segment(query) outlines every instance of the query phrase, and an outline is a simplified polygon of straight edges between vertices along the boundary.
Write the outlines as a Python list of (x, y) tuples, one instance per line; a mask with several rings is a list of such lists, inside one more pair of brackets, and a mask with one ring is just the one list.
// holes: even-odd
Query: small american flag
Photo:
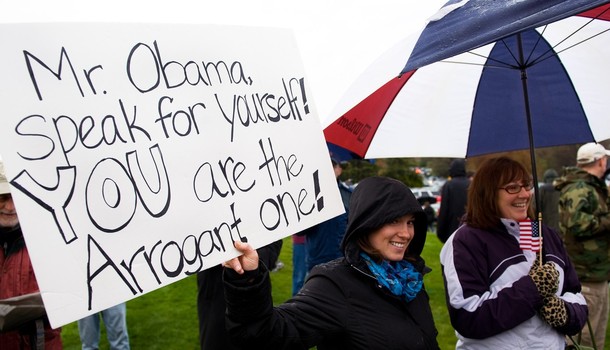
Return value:
[(530, 250), (536, 252), (540, 250), (540, 244), (539, 225), (538, 221), (524, 220), (519, 222), (520, 233), (519, 242), (520, 248), (523, 250)]

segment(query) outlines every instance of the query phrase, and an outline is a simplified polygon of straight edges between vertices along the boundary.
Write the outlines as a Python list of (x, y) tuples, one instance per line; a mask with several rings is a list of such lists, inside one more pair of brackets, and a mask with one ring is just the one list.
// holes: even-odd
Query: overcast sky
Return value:
[(293, 28), (316, 106), (324, 125), (330, 120), (339, 117), (330, 115), (333, 108), (348, 87), (366, 67), (387, 49), (412, 32), (422, 27), (425, 23), (446, 1), (442, 0), (285, 0), (122, 0), (89, 1), (77, 0), (22, 0), (18, 1), (0, 0), (3, 9), (0, 13), (0, 23), (23, 22), (72, 22), (76, 21), (123, 22), (205, 23)]

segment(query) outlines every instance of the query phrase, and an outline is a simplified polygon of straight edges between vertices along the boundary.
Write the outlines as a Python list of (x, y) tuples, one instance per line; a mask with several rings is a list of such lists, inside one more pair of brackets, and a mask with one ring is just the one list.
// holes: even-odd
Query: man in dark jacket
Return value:
[(445, 243), (450, 235), (460, 226), (461, 219), (464, 214), (467, 200), (467, 194), (470, 180), (466, 175), (465, 159), (456, 159), (451, 162), (449, 172), (450, 178), (443, 186), (441, 192), (441, 201), (437, 223), (437, 235), (441, 242)]
[[(197, 308), (199, 323), (199, 337), (201, 350), (217, 350), (215, 349), (229, 350), (240, 349), (232, 344), (228, 333), (225, 326), (225, 313), (226, 305), (222, 282), (222, 273), (223, 269), (222, 265), (218, 265), (197, 273)], [(282, 247), (282, 240), (280, 240), (258, 249), (261, 262), (271, 270), (277, 261)]]

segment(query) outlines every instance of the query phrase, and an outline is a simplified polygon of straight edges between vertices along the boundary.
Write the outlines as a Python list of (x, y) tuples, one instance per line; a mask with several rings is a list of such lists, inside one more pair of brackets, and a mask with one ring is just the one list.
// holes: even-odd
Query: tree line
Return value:
[[(344, 168), (340, 180), (355, 184), (365, 177), (374, 176), (386, 176), (395, 178), (403, 182), (410, 187), (420, 187), (424, 185), (422, 176), (418, 173), (417, 169), (426, 168), (432, 169), (430, 175), (448, 178), (450, 163), (455, 158), (388, 158), (375, 160), (353, 159), (342, 162)], [(560, 176), (563, 172), (563, 168), (567, 166), (574, 166), (577, 151), (580, 145), (555, 146), (535, 150), (536, 174), (541, 183), (545, 170), (553, 168)], [(498, 153), (466, 158), (466, 170), (473, 173), (484, 160), (491, 157), (506, 155), (521, 162), (531, 171), (532, 163), (529, 150)], [(610, 148), (610, 140), (601, 142), (606, 148)]]

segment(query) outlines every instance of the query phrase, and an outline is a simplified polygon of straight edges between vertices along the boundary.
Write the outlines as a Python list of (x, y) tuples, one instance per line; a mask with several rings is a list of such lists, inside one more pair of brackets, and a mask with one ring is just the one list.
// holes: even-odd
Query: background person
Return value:
[(462, 218), (465, 212), (465, 208), (467, 199), (468, 188), (470, 184), (470, 178), (466, 176), (466, 168), (464, 159), (456, 159), (451, 162), (449, 172), (450, 178), (443, 186), (441, 190), (441, 200), (437, 222), (437, 237), (444, 243), (448, 238), (459, 226)]
[(333, 260), (342, 256), (340, 245), (346, 230), (350, 198), (352, 193), (351, 189), (339, 179), (342, 172), (342, 165), (336, 160), (331, 158), (331, 161), (344, 207), (346, 212), (335, 217), (313, 226), (296, 234), (305, 236), (306, 257), (307, 269), (308, 273), (315, 265)]
[(83, 350), (98, 350), (99, 348), (101, 330), (100, 325), (100, 318), (103, 320), (109, 345), (109, 349), (114, 350), (129, 350), (130, 348), (126, 316), (126, 303), (121, 303), (97, 313), (85, 317), (77, 321), (80, 338)]
[[(231, 341), (225, 325), (225, 315), (226, 305), (224, 292), (222, 282), (222, 274), (223, 268), (220, 264), (197, 273), (197, 309), (199, 324), (199, 341), (201, 350), (226, 350), (239, 349)], [(269, 270), (273, 269), (278, 259), (283, 243), (281, 239), (268, 245), (258, 249), (258, 253), (261, 263)]]
[[(608, 201), (608, 188), (602, 178), (607, 166), (607, 157), (610, 153), (602, 145), (594, 143), (587, 143), (579, 148), (577, 152), (577, 167), (565, 167), (563, 177), (557, 180), (557, 189), (561, 191), (559, 202), (559, 223), (561, 234), (570, 257), (574, 263), (579, 278), (582, 284), (582, 292), (588, 304), (594, 306), (589, 309), (589, 317), (595, 337), (595, 342), (598, 349), (604, 349), (605, 338), (608, 320), (609, 298), (608, 280), (610, 280), (610, 217)], [(593, 346), (587, 326), (582, 331), (582, 345)]]
[(490, 158), (482, 164), (475, 175), (469, 189), (465, 223), (447, 240), (440, 253), (450, 319), (458, 338), (456, 349), (565, 349), (565, 336), (578, 333), (587, 320), (587, 308), (576, 273), (558, 234), (543, 224), (542, 229), (543, 244), (541, 253), (544, 264), (540, 264), (535, 252), (520, 245), (520, 227), (518, 222), (532, 217), (531, 203), (533, 186), (530, 174), (520, 163), (506, 157)]
[(344, 257), (314, 267), (301, 290), (296, 296), (277, 307), (273, 307), (269, 271), (259, 260), (255, 250), (248, 245), (236, 241), (235, 247), (244, 254), (227, 262), (224, 275), (227, 304), (227, 325), (232, 338), (249, 348), (266, 349), (307, 349), (317, 345), (317, 350), (334, 349), (438, 349), (436, 329), (423, 282), (423, 275), (427, 269), (420, 255), (426, 240), (426, 219), (420, 205), (412, 193), (403, 183), (390, 178), (373, 177), (362, 180), (356, 188), (351, 198), (348, 226), (342, 245)]
[[(40, 292), (34, 273), (19, 222), (15, 206), (12, 198), (3, 163), (0, 157), (0, 299), (6, 299), (31, 293)], [(52, 329), (46, 316), (33, 320), (27, 320), (16, 329), (0, 332), (0, 349), (10, 350), (15, 349), (45, 349), (50, 350), (62, 349), (61, 329)]]
[(435, 232), (435, 224), (437, 219), (435, 211), (432, 207), (429, 201), (425, 201), (423, 206), (423, 210), (426, 215), (427, 220), (428, 228), (431, 232)]
[(543, 184), (539, 186), (540, 196), (540, 211), (542, 214), (542, 221), (548, 226), (559, 232), (559, 202), (560, 192), (555, 187), (553, 183), (558, 177), (557, 172), (553, 169), (547, 169), (543, 176)]
[(293, 265), (292, 284), (292, 295), (294, 296), (301, 288), (305, 280), (307, 273), (307, 264), (306, 241), (306, 236), (294, 234), (291, 236), (292, 240), (293, 248), (292, 261)]

